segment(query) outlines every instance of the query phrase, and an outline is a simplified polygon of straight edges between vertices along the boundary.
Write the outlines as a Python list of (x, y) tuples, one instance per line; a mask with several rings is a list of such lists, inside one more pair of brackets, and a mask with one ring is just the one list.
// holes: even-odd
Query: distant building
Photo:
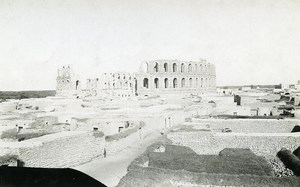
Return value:
[(56, 95), (59, 96), (65, 96), (76, 95), (80, 93), (81, 91), (81, 83), (79, 79), (79, 76), (74, 73), (72, 67), (69, 65), (65, 66), (61, 67), (63, 68), (58, 69), (58, 73), (56, 81)]
[(88, 79), (87, 82), (87, 92), (92, 96), (109, 96), (126, 97), (130, 97), (135, 96), (136, 92), (136, 79), (134, 74), (126, 73), (122, 72), (119, 72), (115, 73), (104, 73), (99, 76), (99, 78), (92, 79)]
[(281, 89), (286, 90), (290, 89), (290, 84), (281, 84)]
[(150, 61), (142, 63), (140, 73), (137, 74), (137, 93), (140, 95), (144, 95), (179, 93), (197, 93), (216, 92), (216, 74), (214, 65), (203, 60), (196, 62), (189, 61), (167, 60), (157, 60), (155, 61)]
[[(177, 93), (180, 94), (192, 93), (194, 94), (210, 92), (216, 92), (216, 74), (214, 65), (203, 60), (196, 62), (188, 61), (190, 62), (174, 60), (158, 60), (154, 61), (150, 61), (142, 63), (140, 72), (133, 74), (123, 72), (109, 73), (101, 74), (98, 78), (88, 79), (87, 82), (87, 88), (85, 94), (88, 96), (130, 97), (140, 95), (171, 94)], [(80, 82), (77, 75), (74, 74), (70, 66), (65, 66), (58, 70), (57, 83), (57, 95), (74, 95), (81, 91)]]

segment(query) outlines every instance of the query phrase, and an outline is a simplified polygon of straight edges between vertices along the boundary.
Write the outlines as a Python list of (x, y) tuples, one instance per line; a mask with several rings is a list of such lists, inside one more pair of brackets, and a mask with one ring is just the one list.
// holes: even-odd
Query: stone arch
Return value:
[(146, 62), (142, 63), (141, 67), (141, 71), (144, 72), (148, 72), (148, 64), (149, 63)]
[(186, 72), (184, 71), (185, 67), (184, 63), (183, 62), (181, 65), (181, 72)]
[(168, 78), (165, 78), (164, 80), (164, 84), (165, 88), (168, 88), (169, 87), (169, 83)]
[(174, 78), (173, 81), (173, 88), (177, 88), (178, 84), (177, 82), (177, 78)]
[(195, 85), (196, 88), (198, 88), (199, 84), (198, 78), (196, 78)]
[(145, 88), (149, 88), (149, 83), (148, 78), (144, 78), (143, 81), (143, 87)]
[(185, 86), (185, 78), (182, 78), (181, 83), (181, 87), (184, 88)]
[(195, 72), (198, 72), (198, 64), (195, 64)]
[(193, 79), (191, 78), (189, 78), (189, 88), (192, 88), (193, 86)]
[(203, 78), (201, 78), (201, 82), (200, 87), (203, 87)]
[(154, 80), (154, 86), (157, 90), (159, 87), (159, 80), (160, 79), (156, 78)]
[(159, 66), (157, 62), (155, 62), (154, 65), (154, 72), (158, 72), (159, 68)]
[(172, 66), (173, 68), (173, 72), (177, 72), (177, 64), (175, 63), (174, 62)]
[(188, 66), (188, 72), (192, 72), (192, 65), (190, 63)]
[(164, 63), (164, 67), (163, 65), (164, 69), (164, 72), (168, 72), (168, 63)]

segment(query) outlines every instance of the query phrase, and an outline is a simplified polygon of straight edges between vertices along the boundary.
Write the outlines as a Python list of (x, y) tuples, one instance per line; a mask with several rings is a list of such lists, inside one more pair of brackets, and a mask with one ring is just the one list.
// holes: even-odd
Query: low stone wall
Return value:
[(254, 153), (258, 155), (272, 158), (276, 156), (277, 152), (284, 147), (290, 150), (295, 150), (299, 146), (300, 138), (300, 133), (269, 133), (255, 133), (251, 134), (239, 133), (221, 133), (199, 132), (170, 132), (167, 137), (176, 145), (180, 145), (187, 146), (191, 148), (199, 154), (217, 154), (225, 148), (247, 148), (251, 149)]
[(229, 119), (225, 120), (215, 119), (201, 119), (193, 118), (193, 122), (189, 123), (189, 124), (200, 127), (206, 127), (206, 125), (210, 125), (208, 126), (216, 131), (220, 131), (225, 128), (228, 128), (233, 131), (231, 132), (244, 133), (290, 133), (295, 125), (300, 125), (300, 120), (294, 119), (282, 119), (284, 120), (270, 119), (267, 120), (263, 119)]
[(65, 132), (42, 136), (43, 137), (28, 140), (21, 142), (12, 142), (0, 145), (1, 152), (5, 150), (8, 152), (8, 148), (11, 153), (17, 152), (19, 155), (19, 159), (25, 162), (25, 167), (47, 167), (56, 168), (69, 167), (81, 164), (89, 161), (94, 158), (99, 156), (103, 156), (104, 145), (104, 137), (94, 137), (93, 132), (79, 131), (73, 131), (69, 132)]

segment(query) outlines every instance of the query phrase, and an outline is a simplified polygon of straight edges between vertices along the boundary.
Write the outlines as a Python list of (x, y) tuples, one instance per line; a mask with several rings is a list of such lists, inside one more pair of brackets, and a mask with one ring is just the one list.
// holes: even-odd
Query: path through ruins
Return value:
[(138, 142), (134, 145), (132, 145), (113, 156), (108, 157), (104, 158), (97, 158), (92, 161), (82, 165), (75, 167), (74, 168), (87, 174), (106, 185), (110, 187), (112, 186), (116, 186), (121, 178), (126, 174), (128, 165), (138, 156), (144, 152), (148, 146), (155, 142), (161, 135), (159, 131), (154, 131), (147, 136), (140, 142)]

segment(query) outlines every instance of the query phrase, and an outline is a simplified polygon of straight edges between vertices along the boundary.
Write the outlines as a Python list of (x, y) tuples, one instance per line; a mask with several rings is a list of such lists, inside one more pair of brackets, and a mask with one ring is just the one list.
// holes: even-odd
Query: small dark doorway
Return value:
[(76, 83), (76, 90), (78, 90), (79, 86), (79, 80), (77, 80)]

